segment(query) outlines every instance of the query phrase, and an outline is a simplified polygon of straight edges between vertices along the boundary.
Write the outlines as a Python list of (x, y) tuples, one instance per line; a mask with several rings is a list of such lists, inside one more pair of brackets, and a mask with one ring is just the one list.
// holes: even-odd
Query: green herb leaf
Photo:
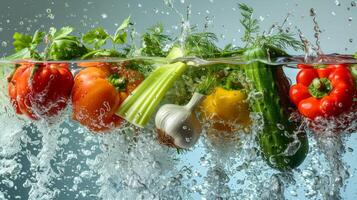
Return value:
[(83, 42), (87, 43), (88, 44), (94, 45), (95, 50), (96, 49), (98, 49), (101, 47), (105, 44), (107, 40), (110, 36), (103, 28), (95, 28), (86, 33), (82, 38)]
[(198, 86), (196, 89), (197, 92), (201, 94), (206, 95), (210, 94), (217, 83), (217, 79), (213, 74), (209, 74)]
[(130, 23), (131, 24), (130, 22), (131, 16), (128, 16), (122, 23), (118, 28), (115, 33), (115, 35), (119, 34), (119, 32), (124, 30), (129, 27)]
[(6, 60), (14, 60), (26, 58), (30, 58), (31, 56), (31, 54), (29, 48), (26, 48), (22, 49), (14, 54), (11, 55), (4, 58)]
[(131, 16), (130, 16), (126, 18), (118, 28), (115, 32), (113, 39), (113, 43), (116, 44), (122, 44), (126, 43), (127, 39), (126, 40), (127, 36), (126, 29), (128, 28), (131, 23), (130, 22)]
[(49, 35), (53, 38), (50, 38), (53, 40), (68, 36), (71, 32), (73, 32), (74, 29), (71, 27), (70, 27), (66, 26), (68, 27), (63, 27), (59, 30), (57, 32), (56, 28), (52, 27), (51, 27), (49, 31)]
[(164, 29), (162, 24), (156, 24), (156, 25), (148, 29), (148, 32), (143, 34), (142, 36), (143, 44), (144, 47), (140, 50), (143, 55), (150, 56), (156, 56), (163, 57), (167, 56), (168, 52), (163, 50), (163, 49), (172, 39), (167, 35), (163, 34)]
[(21, 51), (21, 50), (26, 48), (30, 48), (32, 41), (32, 36), (26, 34), (22, 34), (17, 32), (15, 32), (13, 36), (14, 41), (13, 44), (14, 48), (15, 46), (15, 51), (17, 52)]
[(101, 49), (99, 50), (95, 50), (88, 53), (82, 56), (81, 59), (97, 58), (102, 57), (123, 57), (124, 55), (115, 50), (111, 50)]
[(198, 33), (193, 33), (189, 35), (186, 39), (185, 44), (185, 55), (189, 55), (201, 57), (205, 58), (214, 57), (218, 56), (220, 52), (219, 48), (216, 46), (215, 42), (219, 41), (218, 40), (217, 36), (213, 33), (209, 32), (202, 32)]
[(166, 44), (171, 41), (171, 38), (167, 35), (163, 34), (163, 26), (162, 24), (158, 24), (148, 29), (148, 32), (142, 35), (142, 38), (144, 47), (141, 52), (145, 55), (150, 56), (160, 56), (164, 57), (167, 55), (167, 51), (162, 50)]
[(239, 8), (240, 8), (243, 19), (240, 20), (240, 22), (243, 26), (245, 29), (245, 31), (242, 41), (247, 43), (248, 44), (252, 43), (254, 40), (254, 36), (253, 38), (252, 34), (257, 33), (259, 29), (258, 20), (253, 18), (253, 8), (250, 7), (245, 4), (241, 3), (240, 5), (239, 3)]
[(32, 43), (31, 41), (32, 48), (36, 48), (38, 44), (39, 45), (42, 42), (45, 35), (45, 33), (43, 32), (38, 31), (40, 30), (36, 30), (36, 32), (35, 32), (33, 37), (32, 38)]
[(127, 39), (127, 34), (124, 30), (121, 34), (116, 34), (113, 39), (113, 42), (116, 44), (122, 44), (126, 43)]

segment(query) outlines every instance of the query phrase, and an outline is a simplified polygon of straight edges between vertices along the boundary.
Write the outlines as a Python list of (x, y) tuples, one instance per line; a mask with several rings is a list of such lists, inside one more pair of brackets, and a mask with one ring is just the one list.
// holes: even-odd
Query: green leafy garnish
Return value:
[(167, 44), (173, 40), (167, 35), (163, 34), (163, 26), (162, 24), (158, 24), (148, 29), (148, 32), (144, 33), (142, 36), (143, 44), (143, 48), (141, 49), (141, 53), (146, 56), (160, 56), (164, 57), (168, 55), (168, 51), (163, 50), (166, 45), (169, 45)]
[(217, 85), (217, 79), (214, 74), (209, 74), (208, 76), (204, 78), (204, 80), (200, 82), (196, 89), (197, 92), (204, 95), (210, 94), (215, 86)]
[(242, 41), (246, 43), (246, 48), (259, 47), (266, 48), (269, 52), (271, 56), (275, 56), (271, 54), (284, 55), (288, 55), (281, 49), (285, 49), (289, 47), (295, 50), (300, 50), (304, 48), (302, 42), (294, 38), (294, 34), (285, 32), (283, 31), (282, 27), (278, 28), (278, 32), (271, 32), (267, 34), (258, 34), (259, 29), (258, 20), (253, 17), (253, 9), (245, 4), (241, 3), (239, 6), (243, 19), (239, 20), (244, 28), (245, 28), (245, 32)]
[[(93, 45), (94, 49), (88, 53), (81, 57), (84, 59), (85, 58), (102, 57), (122, 57), (123, 55), (124, 54), (118, 52), (115, 47), (119, 44), (125, 44), (127, 41), (127, 28), (132, 24), (130, 21), (130, 15), (129, 17), (125, 19), (115, 32), (114, 35), (110, 35), (107, 31), (100, 27), (93, 29), (89, 31), (85, 34), (82, 37), (83, 42), (90, 45)], [(105, 49), (100, 49), (108, 42), (106, 41), (110, 40), (112, 44), (113, 48), (109, 50)]]
[(80, 57), (88, 52), (88, 49), (80, 42), (76, 36), (72, 36), (69, 34), (73, 31), (73, 27), (64, 27), (59, 30), (55, 30), (57, 29), (51, 26), (48, 36), (47, 40), (48, 38), (49, 45), (45, 55), (45, 58), (51, 60), (69, 60)]
[(215, 41), (216, 43), (218, 39), (217, 37), (214, 33), (208, 32), (202, 32), (198, 33), (193, 33), (189, 35), (186, 39), (185, 44), (185, 55), (189, 55), (201, 57), (203, 58), (214, 57), (220, 53), (220, 52), (219, 48), (215, 45)]
[(38, 46), (43, 40), (45, 33), (38, 30), (33, 34), (35, 35), (31, 36), (27, 34), (23, 34), (16, 32), (14, 33), (13, 38), (14, 39), (13, 46), (15, 47), (15, 51), (16, 53), (7, 57), (6, 58), (6, 59), (11, 60), (16, 59), (31, 58), (40, 59), (40, 56), (36, 49)]
[(130, 16), (126, 18), (118, 28), (115, 32), (114, 37), (112, 39), (115, 44), (122, 44), (126, 43), (127, 34), (126, 30), (132, 23), (130, 22), (131, 16)]
[(243, 17), (240, 21), (244, 28), (245, 28), (245, 32), (243, 37), (242, 40), (244, 42), (247, 44), (249, 44), (253, 42), (254, 40), (254, 38), (252, 34), (257, 33), (259, 29), (258, 20), (253, 18), (253, 8), (250, 7), (245, 4), (241, 3), (240, 5), (239, 3), (239, 9), (240, 7), (242, 17)]
[(32, 36), (31, 36), (27, 34), (23, 34), (16, 32), (15, 32), (13, 36), (14, 41), (13, 44), (14, 47), (16, 52), (22, 51), (21, 50), (26, 48), (30, 48), (32, 40)]
[(95, 28), (86, 33), (82, 38), (83, 42), (87, 43), (88, 44), (94, 45), (95, 50), (96, 49), (98, 49), (101, 47), (105, 44), (107, 40), (110, 36), (103, 28)]

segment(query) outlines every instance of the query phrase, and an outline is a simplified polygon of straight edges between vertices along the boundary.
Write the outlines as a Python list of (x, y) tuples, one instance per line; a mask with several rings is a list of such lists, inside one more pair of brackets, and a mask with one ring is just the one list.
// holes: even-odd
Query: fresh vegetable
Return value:
[(91, 130), (96, 132), (103, 131), (117, 127), (123, 122), (123, 119), (116, 115), (115, 113), (121, 104), (127, 97), (140, 83), (143, 79), (142, 75), (135, 71), (127, 70), (123, 68), (113, 69), (111, 65), (100, 65), (96, 67), (88, 67), (84, 69), (76, 76), (72, 93), (73, 118), (89, 128)]
[(213, 75), (209, 75), (197, 86), (194, 93), (189, 102), (185, 106), (181, 106), (173, 104), (166, 104), (160, 107), (160, 108), (156, 114), (155, 123), (157, 130), (159, 142), (166, 145), (170, 147), (176, 147), (177, 149), (184, 148), (188, 148), (193, 146), (197, 141), (202, 131), (202, 128), (200, 123), (195, 112), (196, 108), (201, 102), (204, 98), (204, 94), (205, 95), (211, 92), (217, 81)]
[[(142, 127), (146, 125), (149, 121), (152, 115), (167, 91), (170, 89), (175, 80), (177, 80), (188, 67), (185, 63), (177, 62), (178, 63), (169, 64), (161, 66), (157, 68), (135, 89), (123, 103), (119, 108), (117, 114), (136, 126)], [(180, 57), (183, 55), (181, 50), (177, 48), (173, 48), (167, 58), (173, 58)]]
[[(286, 94), (288, 93), (289, 83), (284, 75), (280, 66), (271, 66), (261, 62), (256, 61), (245, 65), (243, 68), (248, 79), (251, 80), (255, 90), (261, 94), (261, 97), (255, 100), (251, 106), (252, 111), (261, 114), (263, 121), (263, 128), (258, 134), (258, 139), (263, 156), (269, 165), (280, 170), (286, 170), (294, 168), (300, 165), (306, 157), (308, 150), (308, 142), (306, 133), (302, 132), (298, 132), (295, 124), (289, 120), (289, 100)], [(302, 46), (290, 35), (283, 32), (279, 32), (275, 34), (263, 35), (258, 35), (252, 40), (252, 34), (257, 32), (258, 28), (257, 21), (252, 18), (253, 9), (243, 4), (239, 4), (244, 19), (241, 22), (246, 29), (246, 33), (243, 39), (247, 43), (244, 57), (246, 61), (259, 60), (266, 60), (270, 57), (288, 55), (280, 48), (290, 46), (288, 47), (298, 48)]]
[(189, 148), (193, 146), (197, 141), (202, 131), (201, 125), (195, 113), (194, 114), (194, 109), (199, 105), (204, 96), (199, 93), (194, 93), (190, 101), (187, 105), (183, 106), (179, 106), (174, 104), (166, 104), (161, 107), (158, 111), (155, 118), (155, 124), (157, 129), (159, 133), (159, 139), (161, 134), (170, 139), (166, 141), (172, 141), (167, 144), (179, 148)]
[(9, 78), (8, 90), (10, 99), (17, 114), (24, 114), (29, 117), (36, 120), (42, 118), (52, 117), (58, 114), (66, 107), (68, 99), (69, 99), (73, 84), (73, 78), (67, 64), (31, 63), (21, 63), (17, 65), (14, 73)]
[(353, 99), (356, 93), (355, 80), (346, 65), (329, 65), (325, 66), (320, 66), (302, 69), (298, 74), (296, 78), (297, 80), (297, 84), (293, 85), (290, 90), (290, 98), (298, 108), (299, 112), (304, 116), (310, 119), (314, 119), (319, 116), (327, 117), (332, 116), (336, 116), (347, 110), (351, 109), (353, 103)]
[(247, 126), (250, 124), (249, 111), (249, 105), (246, 100), (247, 96), (243, 91), (239, 90), (228, 90), (221, 87), (217, 87), (212, 94), (208, 95), (202, 103), (202, 107), (201, 109), (204, 116), (212, 126), (216, 130), (228, 132), (233, 132), (237, 125)]

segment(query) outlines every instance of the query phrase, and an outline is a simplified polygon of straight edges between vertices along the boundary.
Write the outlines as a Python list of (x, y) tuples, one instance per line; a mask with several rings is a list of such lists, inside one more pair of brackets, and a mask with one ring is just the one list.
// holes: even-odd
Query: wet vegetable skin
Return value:
[[(262, 94), (261, 98), (256, 100), (251, 107), (253, 112), (261, 113), (264, 123), (263, 129), (258, 134), (258, 139), (263, 157), (264, 157), (270, 166), (279, 170), (288, 170), (298, 167), (306, 158), (308, 151), (308, 142), (306, 133), (302, 132), (296, 132), (297, 128), (296, 124), (289, 120), (289, 107), (291, 106), (287, 95), (289, 87), (289, 83), (283, 73), (281, 67), (277, 66), (272, 66), (259, 62), (253, 62), (244, 66), (245, 75), (252, 81), (255, 90), (256, 90)], [(252, 47), (246, 51), (244, 55), (246, 60), (262, 59), (266, 58), (268, 49), (257, 47)], [(269, 55), (273, 55), (271, 51)]]
[(337, 65), (332, 65), (313, 67), (301, 69), (297, 76), (297, 84), (293, 85), (290, 90), (290, 98), (298, 108), (299, 112), (304, 116), (310, 119), (314, 119), (319, 116), (328, 117), (333, 116), (337, 116), (343, 112), (351, 109), (353, 103), (353, 99), (356, 93), (355, 82), (351, 73), (347, 66), (342, 64)]
[(68, 64), (29, 63), (20, 63), (15, 70), (9, 79), (8, 91), (11, 102), (16, 111), (17, 114), (23, 114), (34, 120), (41, 118), (52, 117), (56, 115), (66, 107), (73, 85), (73, 76), (68, 68)]

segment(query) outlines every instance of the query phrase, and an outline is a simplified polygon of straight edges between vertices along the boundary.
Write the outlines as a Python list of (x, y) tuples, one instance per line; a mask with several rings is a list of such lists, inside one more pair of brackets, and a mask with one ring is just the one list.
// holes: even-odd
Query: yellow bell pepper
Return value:
[(240, 90), (227, 90), (221, 87), (217, 87), (212, 94), (208, 95), (204, 100), (201, 105), (201, 110), (203, 115), (213, 128), (220, 131), (231, 132), (235, 131), (235, 127), (238, 125), (245, 127), (249, 126), (251, 123), (249, 115), (250, 114), (248, 101), (246, 103), (247, 95)]

